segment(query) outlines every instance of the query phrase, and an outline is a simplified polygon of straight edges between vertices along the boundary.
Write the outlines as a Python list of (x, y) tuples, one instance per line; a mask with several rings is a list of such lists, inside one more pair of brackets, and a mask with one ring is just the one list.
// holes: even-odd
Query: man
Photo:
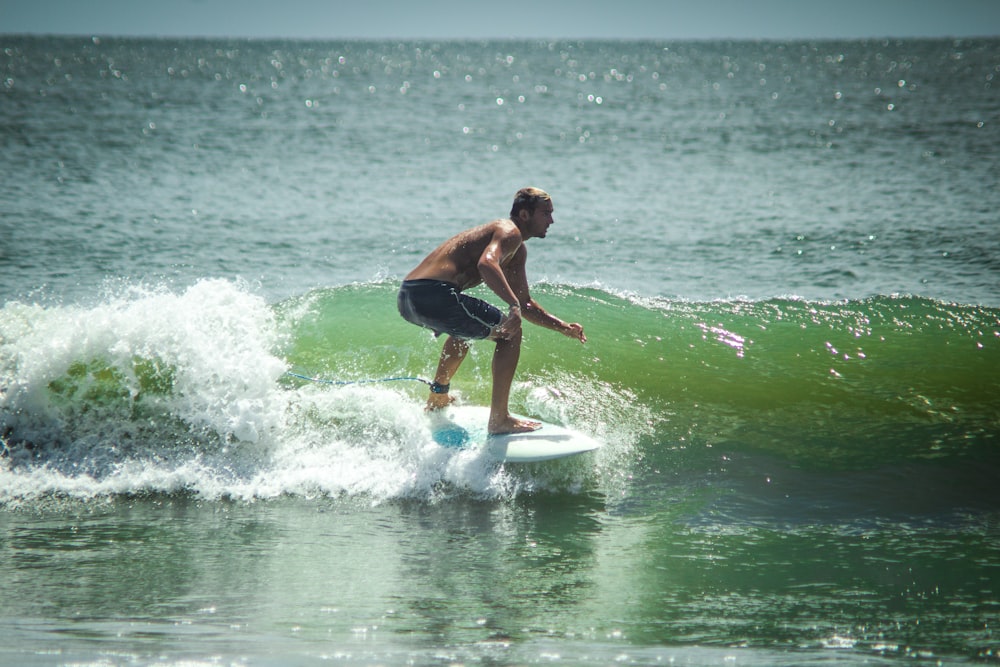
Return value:
[[(492, 434), (527, 432), (541, 427), (537, 421), (514, 418), (509, 411), (509, 395), (520, 353), (522, 318), (586, 343), (583, 327), (576, 323), (567, 323), (545, 311), (530, 295), (525, 269), (527, 254), (524, 242), (531, 238), (544, 238), (553, 221), (553, 205), (549, 194), (536, 188), (524, 188), (516, 193), (509, 219), (499, 219), (460, 233), (441, 244), (405, 277), (398, 296), (398, 310), (406, 320), (434, 331), (436, 335), (447, 334), (427, 403), (428, 410), (443, 408), (451, 402), (448, 395), (450, 381), (469, 350), (469, 339), (490, 339), (496, 342), (492, 365), (493, 385), (488, 431)], [(491, 304), (462, 293), (482, 282), (510, 307), (506, 314)]]

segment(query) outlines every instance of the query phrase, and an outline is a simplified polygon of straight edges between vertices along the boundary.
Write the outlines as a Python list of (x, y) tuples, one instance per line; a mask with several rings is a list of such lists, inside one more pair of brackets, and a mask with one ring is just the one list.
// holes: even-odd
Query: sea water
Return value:
[[(0, 619), (2, 664), (863, 664), (991, 662), (998, 658), (1000, 613), (1000, 228), (997, 224), (1000, 43), (996, 39), (827, 42), (335, 42), (5, 37), (0, 38), (0, 298)], [(515, 466), (434, 445), (422, 408), (425, 378), (432, 374), (441, 343), (395, 314), (395, 285), (423, 255), (450, 233), (506, 214), (515, 190), (540, 186), (554, 197), (556, 224), (528, 246), (532, 294), (551, 313), (586, 326), (586, 346), (529, 325), (512, 398), (514, 410), (583, 430), (607, 443), (600, 451), (564, 461)], [(477, 344), (451, 386), (464, 404), (488, 402), (491, 347)]]

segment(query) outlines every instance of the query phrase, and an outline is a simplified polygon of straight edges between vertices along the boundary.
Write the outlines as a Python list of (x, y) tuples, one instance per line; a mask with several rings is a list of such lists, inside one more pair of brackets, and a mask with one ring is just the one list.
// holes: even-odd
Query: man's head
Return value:
[(526, 211), (529, 216), (533, 213), (538, 206), (544, 202), (551, 202), (551, 197), (545, 191), (532, 187), (527, 187), (521, 189), (516, 193), (510, 215), (511, 220), (517, 220), (521, 211)]

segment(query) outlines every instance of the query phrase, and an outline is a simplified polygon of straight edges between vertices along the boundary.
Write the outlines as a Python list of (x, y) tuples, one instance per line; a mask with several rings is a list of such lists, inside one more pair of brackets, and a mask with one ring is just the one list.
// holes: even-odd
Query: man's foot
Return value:
[(447, 393), (430, 393), (427, 400), (425, 410), (429, 412), (439, 410), (447, 407), (453, 403), (456, 400)]
[(491, 419), (488, 426), (488, 434), (495, 435), (532, 432), (541, 428), (541, 423), (533, 420), (521, 419), (508, 415), (505, 419), (495, 420)]

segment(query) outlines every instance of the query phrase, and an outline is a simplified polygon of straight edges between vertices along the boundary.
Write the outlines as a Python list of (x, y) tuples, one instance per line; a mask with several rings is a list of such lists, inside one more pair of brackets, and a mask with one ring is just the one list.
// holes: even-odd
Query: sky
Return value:
[(0, 34), (61, 34), (99, 36), (265, 37), (339, 39), (399, 38), (404, 39), (571, 38), (644, 39), (800, 39), (903, 37), (967, 37), (1000, 35), (1000, 0), (429, 0), (0, 0)]

